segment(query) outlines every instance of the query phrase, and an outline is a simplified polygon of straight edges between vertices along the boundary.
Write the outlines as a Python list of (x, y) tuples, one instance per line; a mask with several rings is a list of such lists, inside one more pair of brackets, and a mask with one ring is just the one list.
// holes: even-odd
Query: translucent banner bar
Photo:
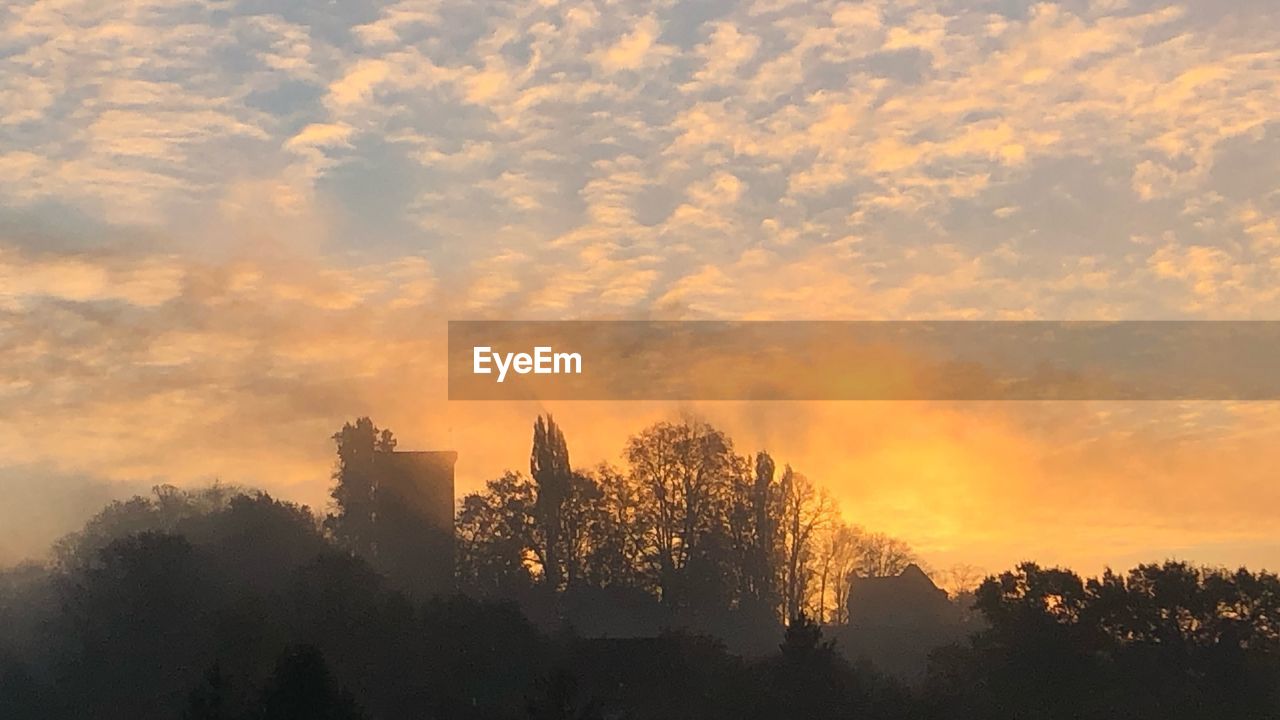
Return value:
[(978, 321), (454, 321), (449, 323), (448, 375), (451, 400), (1268, 400), (1280, 399), (1280, 321), (1124, 321), (1120, 322)]

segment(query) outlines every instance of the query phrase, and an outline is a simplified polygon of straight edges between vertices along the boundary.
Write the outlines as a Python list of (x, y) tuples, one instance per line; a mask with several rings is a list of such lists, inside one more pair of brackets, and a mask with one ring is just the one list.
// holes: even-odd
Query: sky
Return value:
[(1269, 403), (882, 403), (508, 404), (447, 402), (443, 380), (446, 319), (1280, 319), (1280, 7), (1270, 0), (1223, 3), (951, 1), (361, 2), (10, 0), (0, 13), (0, 564), (36, 555), (109, 499), (160, 484), (243, 483), (323, 508), (332, 462), (331, 432), (360, 414), (396, 431), (404, 449), (456, 448), (460, 493), (526, 461), (533, 416), (552, 411), (565, 429), (575, 464), (618, 463), (626, 436), (655, 421), (696, 414), (728, 430), (743, 453), (766, 449), (831, 490), (850, 521), (904, 537), (935, 567), (961, 562), (996, 571), (1028, 558), (1092, 570), (1172, 557), (1280, 569), (1280, 407)]

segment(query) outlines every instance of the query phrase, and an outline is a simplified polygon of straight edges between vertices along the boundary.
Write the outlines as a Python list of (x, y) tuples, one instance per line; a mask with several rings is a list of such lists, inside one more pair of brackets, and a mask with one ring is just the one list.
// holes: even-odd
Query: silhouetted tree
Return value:
[(639, 489), (630, 479), (610, 466), (602, 464), (595, 471), (593, 480), (598, 495), (594, 514), (588, 535), (586, 574), (589, 583), (595, 587), (634, 588), (650, 588), (646, 581), (650, 559), (647, 555), (648, 537), (641, 520), (644, 510)]
[(483, 597), (514, 597), (533, 581), (528, 565), (532, 558), (541, 563), (543, 559), (535, 554), (542, 544), (538, 539), (539, 527), (535, 517), (536, 486), (521, 474), (508, 472), (499, 478), (488, 482), (484, 491), (467, 495), (461, 501), (456, 523), (457, 556), (459, 581), (462, 587)]
[(1154, 718), (1280, 717), (1280, 634), (1275, 623), (1279, 585), (1275, 575), (1205, 569), (1172, 562), (1161, 565), (1142, 565), (1123, 576), (1110, 571), (1086, 582), (1073, 572), (1026, 563), (985, 581), (976, 592), (976, 605), (989, 625), (968, 644), (935, 653), (931, 667), (928, 700), (938, 716), (966, 718), (1039, 716), (1049, 718)]
[(775, 482), (775, 462), (767, 452), (759, 452), (755, 458), (753, 480), (748, 505), (754, 522), (751, 531), (751, 542), (745, 575), (748, 579), (747, 594), (759, 604), (765, 606), (777, 606), (780, 600), (779, 585), (779, 562), (782, 540), (781, 532), (783, 497)]
[(835, 518), (835, 506), (827, 494), (816, 488), (808, 478), (795, 472), (787, 465), (781, 481), (783, 502), (782, 517), (783, 562), (781, 566), (785, 613), (788, 618), (802, 616), (811, 592), (810, 581), (815, 572), (814, 566), (816, 537), (819, 531)]
[(814, 611), (820, 623), (828, 621), (838, 624), (848, 623), (848, 597), (851, 580), (856, 570), (859, 551), (859, 532), (854, 528), (837, 518), (823, 526), (816, 541), (817, 595), (814, 604)]
[(543, 562), (543, 583), (554, 591), (560, 589), (564, 581), (566, 554), (571, 548), (564, 547), (564, 529), (562, 525), (565, 519), (566, 507), (572, 500), (572, 485), (574, 478), (570, 465), (567, 443), (563, 434), (550, 415), (544, 419), (540, 414), (535, 421), (529, 471), (537, 489), (534, 509), (543, 545), (540, 552)]
[(37, 719), (48, 715), (42, 688), (27, 666), (17, 662), (0, 660), (0, 718), (9, 718), (14, 720)]
[(205, 673), (203, 681), (189, 695), (187, 708), (182, 716), (184, 720), (233, 720), (236, 716), (234, 712), (229, 679), (222, 671), (220, 664), (216, 663)]
[[(400, 590), (345, 539), (325, 534), (310, 510), (265, 494), (220, 487), (197, 491), (159, 485), (148, 495), (110, 505), (60, 544), (55, 562), (0, 572), (0, 718), (946, 718), (947, 720), (1280, 719), (1280, 579), (1273, 573), (1203, 568), (1173, 561), (1087, 579), (1067, 570), (1028, 563), (987, 579), (971, 595), (983, 622), (963, 641), (937, 649), (917, 690), (908, 692), (864, 665), (846, 662), (834, 640), (825, 640), (822, 620), (842, 620), (841, 577), (849, 570), (876, 575), (896, 574), (913, 556), (909, 546), (835, 521), (834, 504), (789, 468), (776, 480), (772, 457), (734, 455), (729, 439), (703, 423), (657, 424), (629, 441), (626, 472), (602, 466), (589, 473), (568, 471), (550, 545), (535, 479), (510, 472), (463, 499), (458, 512), (459, 573), (468, 591), (521, 603), (437, 596), (423, 603)], [(754, 629), (775, 644), (777, 614), (798, 608), (779, 648), (754, 650), (748, 660), (729, 651)], [(374, 479), (369, 552), (376, 556), (380, 517)], [(550, 564), (561, 568), (555, 593), (540, 589), (536, 579)], [(390, 451), (390, 435), (365, 434), (373, 453)], [(844, 649), (856, 628), (830, 628)], [(594, 622), (595, 636), (580, 637), (569, 627)], [(625, 611), (634, 622), (599, 616)], [(761, 603), (770, 604), (764, 620), (752, 612)]]
[(908, 566), (914, 563), (919, 565), (920, 559), (905, 541), (880, 533), (869, 533), (858, 530), (856, 538), (856, 544), (858, 548), (858, 559), (854, 574), (861, 577), (887, 577), (900, 574)]
[(310, 644), (288, 648), (281, 656), (274, 672), (263, 692), (261, 720), (359, 720), (362, 716), (350, 694), (338, 686), (331, 674), (322, 653)]
[(126, 500), (114, 500), (87, 522), (83, 528), (60, 539), (54, 545), (54, 564), (62, 570), (79, 569), (96, 560), (98, 552), (112, 542), (140, 532), (172, 532), (184, 521), (221, 510), (234, 498), (246, 494), (244, 490), (216, 482), (209, 486), (190, 492), (168, 485), (160, 485), (152, 488), (151, 497), (135, 496)]
[(607, 521), (606, 498), (602, 489), (591, 475), (572, 471), (569, 478), (567, 495), (559, 513), (561, 557), (564, 571), (564, 583), (567, 588), (573, 588), (587, 581), (592, 574), (590, 567), (593, 546), (603, 541), (604, 530), (603, 526)]
[(333, 475), (334, 485), (331, 492), (335, 510), (326, 520), (326, 525), (340, 543), (351, 551), (368, 558), (376, 557), (377, 549), (376, 521), (378, 508), (377, 497), (382, 454), (393, 452), (397, 441), (390, 430), (380, 429), (367, 417), (361, 417), (354, 423), (345, 423), (342, 429), (333, 435), (338, 457)]
[[(208, 665), (201, 659), (208, 646), (207, 630), (198, 611), (216, 591), (210, 571), (189, 541), (181, 536), (147, 531), (113, 541), (98, 552), (96, 560), (62, 580), (62, 610), (55, 623), (55, 632), (65, 640), (56, 659), (61, 695), (81, 708), (82, 716), (102, 719), (176, 716), (186, 690), (194, 685), (200, 669)], [(121, 662), (121, 653), (127, 653), (127, 662)]]
[(561, 668), (538, 682), (528, 704), (528, 717), (532, 720), (597, 720), (602, 717), (591, 702), (583, 698), (578, 682), (574, 676)]
[(790, 718), (800, 719), (841, 718), (853, 717), (858, 704), (859, 687), (853, 670), (836, 650), (834, 640), (823, 640), (821, 627), (802, 613), (792, 618), (786, 629), (784, 641), (780, 646), (780, 656), (771, 665), (768, 672), (771, 694), (768, 717), (783, 719)]
[(701, 543), (723, 525), (723, 503), (726, 497), (733, 456), (731, 442), (722, 432), (705, 423), (692, 421), (676, 424), (663, 422), (653, 425), (629, 439), (625, 453), (630, 467), (630, 477), (640, 490), (642, 510), (638, 519), (648, 535), (648, 550), (652, 555), (658, 589), (663, 602), (674, 607), (682, 605), (688, 592), (689, 577), (686, 568), (690, 559), (698, 555)]

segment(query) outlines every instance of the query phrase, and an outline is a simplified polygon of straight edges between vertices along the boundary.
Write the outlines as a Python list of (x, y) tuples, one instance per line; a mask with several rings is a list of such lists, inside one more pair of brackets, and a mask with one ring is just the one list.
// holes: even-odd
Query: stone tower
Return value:
[(451, 451), (396, 451), (387, 455), (378, 474), (377, 503), (378, 546), (376, 550), (379, 565), (395, 583), (416, 594), (424, 595), (453, 592), (454, 586), (455, 543), (454, 538), (454, 468), (458, 453)]

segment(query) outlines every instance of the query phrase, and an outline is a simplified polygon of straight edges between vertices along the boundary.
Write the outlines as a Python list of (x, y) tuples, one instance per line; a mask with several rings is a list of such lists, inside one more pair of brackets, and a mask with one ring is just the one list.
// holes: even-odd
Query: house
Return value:
[(913, 563), (895, 576), (856, 578), (851, 585), (848, 600), (848, 617), (850, 626), (869, 628), (930, 626), (938, 624), (956, 622), (958, 617), (955, 607), (944, 590), (938, 588), (921, 568)]
[(837, 629), (833, 633), (842, 649), (850, 659), (869, 662), (882, 671), (908, 683), (919, 681), (924, 675), (930, 652), (937, 648), (960, 640), (974, 629), (965, 622), (962, 612), (919, 566), (912, 564), (895, 576), (855, 578), (851, 584), (848, 600), (848, 625)]

